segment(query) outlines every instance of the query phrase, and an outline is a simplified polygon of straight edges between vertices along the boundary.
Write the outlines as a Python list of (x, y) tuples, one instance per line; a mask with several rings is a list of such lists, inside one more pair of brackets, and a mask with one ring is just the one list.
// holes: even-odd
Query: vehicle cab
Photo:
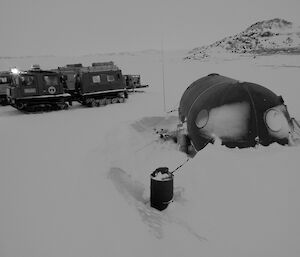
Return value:
[(42, 70), (37, 66), (33, 66), (32, 69), (25, 72), (21, 72), (16, 74), (13, 74), (11, 83), (7, 92), (7, 96), (10, 104), (19, 109), (21, 109), (25, 106), (40, 105), (55, 105), (58, 103), (64, 103), (66, 99), (71, 95), (64, 93), (64, 89), (58, 73), (52, 71), (48, 71)]

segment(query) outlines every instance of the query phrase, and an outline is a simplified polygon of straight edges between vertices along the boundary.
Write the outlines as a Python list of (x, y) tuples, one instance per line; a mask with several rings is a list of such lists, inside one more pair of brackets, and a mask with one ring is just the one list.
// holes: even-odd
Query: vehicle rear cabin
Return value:
[(112, 62), (102, 62), (98, 63), (92, 63), (92, 66), (85, 67), (80, 64), (69, 64), (64, 67), (60, 67), (57, 69), (61, 75), (67, 90), (72, 95), (72, 99), (90, 107), (104, 105), (112, 103), (124, 102), (125, 98), (127, 98), (127, 92), (121, 70)]
[(124, 75), (124, 79), (126, 86), (127, 89), (129, 90), (133, 90), (137, 88), (144, 88), (149, 86), (150, 85), (142, 84), (141, 83), (141, 79), (140, 75), (132, 75), (126, 74), (128, 75)]

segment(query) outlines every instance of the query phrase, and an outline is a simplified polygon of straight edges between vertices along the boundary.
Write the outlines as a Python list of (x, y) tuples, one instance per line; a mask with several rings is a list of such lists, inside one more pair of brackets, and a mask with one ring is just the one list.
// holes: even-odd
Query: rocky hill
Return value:
[(283, 19), (275, 18), (276, 19), (261, 21), (252, 25), (245, 30), (233, 36), (229, 36), (210, 45), (196, 48), (189, 52), (185, 59), (201, 59), (222, 54), (229, 54), (227, 53), (254, 55), (252, 56), (282, 53), (300, 53), (300, 28), (295, 26), (292, 22), (287, 21)]

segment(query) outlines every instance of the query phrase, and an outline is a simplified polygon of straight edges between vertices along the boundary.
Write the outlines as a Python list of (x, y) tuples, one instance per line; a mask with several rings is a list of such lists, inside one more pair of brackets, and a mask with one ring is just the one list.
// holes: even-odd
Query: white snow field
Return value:
[[(0, 257), (39, 257), (126, 256), (130, 257), (177, 256), (228, 257), (298, 257), (300, 253), (300, 201), (299, 146), (281, 146), (277, 144), (248, 149), (231, 149), (218, 145), (208, 145), (174, 174), (174, 200), (167, 209), (161, 212), (151, 208), (149, 204), (150, 175), (156, 168), (166, 166), (173, 170), (187, 159), (174, 143), (160, 141), (154, 129), (176, 127), (177, 112), (164, 113), (162, 78), (162, 60), (159, 52), (149, 51), (130, 54), (118, 54), (75, 57), (53, 57), (2, 59), (0, 63), (1, 71), (14, 66), (25, 69), (38, 62), (42, 68), (52, 68), (70, 63), (81, 62), (85, 65), (101, 61), (113, 60), (122, 70), (124, 74), (140, 74), (143, 82), (151, 86), (143, 91), (131, 95), (125, 104), (117, 104), (96, 108), (86, 108), (76, 103), (69, 110), (43, 113), (23, 114), (9, 106), (0, 107)], [(253, 82), (267, 87), (283, 97), (291, 115), (300, 121), (299, 55), (282, 55), (251, 58), (228, 57), (201, 61), (182, 61), (185, 52), (169, 52), (164, 55), (166, 110), (176, 109), (183, 92), (193, 81), (210, 73), (216, 73), (236, 79)]]

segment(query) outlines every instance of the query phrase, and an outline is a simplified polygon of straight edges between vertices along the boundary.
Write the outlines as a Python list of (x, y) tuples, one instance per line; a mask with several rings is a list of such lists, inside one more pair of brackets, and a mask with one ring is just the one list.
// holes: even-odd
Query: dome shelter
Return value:
[(216, 74), (211, 74), (192, 83), (186, 90), (182, 96), (179, 107), (179, 118), (183, 123), (186, 122), (188, 135), (190, 138), (194, 147), (198, 151), (205, 147), (209, 143), (213, 143), (216, 139), (220, 139), (225, 146), (242, 148), (247, 147), (253, 147), (259, 143), (266, 146), (274, 142), (284, 145), (288, 143), (293, 124), (283, 100), (282, 97), (277, 95), (270, 90), (260, 85), (248, 82), (241, 82), (237, 80)]

